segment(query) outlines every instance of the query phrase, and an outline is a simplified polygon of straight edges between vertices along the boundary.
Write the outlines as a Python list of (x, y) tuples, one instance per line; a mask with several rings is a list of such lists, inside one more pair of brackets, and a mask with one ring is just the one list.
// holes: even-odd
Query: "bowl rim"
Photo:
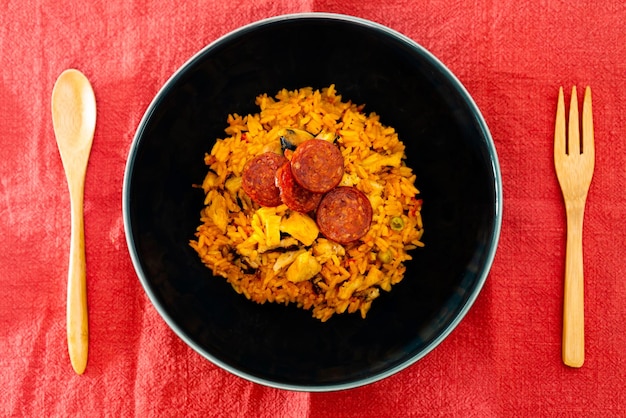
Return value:
[[(503, 214), (502, 179), (496, 147), (483, 115), (465, 87), (460, 81), (441, 61), (425, 48), (409, 37), (380, 23), (363, 18), (345, 14), (322, 12), (301, 12), (274, 16), (251, 22), (220, 36), (202, 48), (176, 69), (160, 88), (145, 111), (139, 123), (129, 149), (124, 175), (122, 191), (122, 209), (125, 235), (128, 249), (134, 269), (151, 303), (170, 328), (192, 349), (215, 365), (241, 378), (264, 386), (291, 391), (316, 392), (329, 392), (357, 388), (385, 379), (409, 367), (427, 355), (446, 339), (459, 324), (470, 310), (483, 288), (492, 266), (495, 256), (501, 231)], [(454, 87), (470, 109), (478, 127), (482, 131), (485, 143), (488, 149), (493, 181), (495, 204), (493, 210), (494, 222), (487, 244), (489, 250), (485, 257), (484, 268), (477, 279), (476, 286), (459, 313), (434, 340), (417, 354), (407, 358), (399, 364), (391, 368), (367, 377), (340, 383), (316, 385), (312, 384), (294, 384), (284, 383), (261, 377), (239, 370), (215, 357), (197, 345), (162, 307), (155, 293), (151, 290), (134, 241), (130, 216), (130, 197), (131, 177), (142, 136), (148, 123), (157, 107), (171, 87), (194, 62), (225, 41), (248, 31), (279, 22), (312, 19), (338, 21), (353, 24), (380, 32), (405, 44), (428, 60)]]

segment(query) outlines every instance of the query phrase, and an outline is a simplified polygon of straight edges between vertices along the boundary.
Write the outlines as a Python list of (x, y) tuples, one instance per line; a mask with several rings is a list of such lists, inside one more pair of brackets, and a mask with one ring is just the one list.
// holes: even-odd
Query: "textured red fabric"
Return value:
[[(626, 416), (626, 118), (626, 6), (622, 0), (594, 1), (546, 0), (532, 3), (513, 0), (461, 2), (394, 0), (193, 0), (165, 2), (160, 0), (4, 0), (0, 6), (0, 196), (0, 380), (0, 416), (257, 416), (261, 417), (502, 416)], [(504, 185), (504, 217), (500, 244), (489, 279), (472, 310), (449, 338), (422, 360), (390, 378), (362, 388), (333, 393), (294, 393), (260, 386), (231, 375), (200, 357), (173, 334), (148, 301), (132, 269), (123, 232), (121, 193), (124, 168), (132, 137), (145, 109), (162, 84), (189, 57), (214, 39), (241, 25), (267, 16), (302, 11), (340, 12), (374, 20), (402, 32), (433, 52), (460, 78), (484, 113), (499, 153)], [(588, 200), (584, 229), (586, 313), (586, 362), (580, 370), (563, 366), (560, 356), (565, 214), (552, 160), (552, 139), (558, 86), (588, 85), (593, 89), (596, 142), (596, 169)], [(69, 66), (82, 70), (93, 83), (98, 105), (97, 125), (86, 181), (85, 207), (90, 325), (90, 357), (84, 376), (75, 376), (69, 363), (65, 338), (65, 298), (69, 233), (69, 197), (50, 119), (50, 94), (56, 77)]]

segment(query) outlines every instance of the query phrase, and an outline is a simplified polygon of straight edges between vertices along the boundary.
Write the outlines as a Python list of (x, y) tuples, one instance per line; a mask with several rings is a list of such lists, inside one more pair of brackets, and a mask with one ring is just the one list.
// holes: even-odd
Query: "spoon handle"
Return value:
[(84, 181), (75, 181), (70, 183), (71, 217), (71, 235), (67, 294), (67, 334), (68, 348), (71, 364), (77, 374), (82, 374), (86, 367), (88, 352), (88, 317), (86, 287), (86, 271), (83, 210)]

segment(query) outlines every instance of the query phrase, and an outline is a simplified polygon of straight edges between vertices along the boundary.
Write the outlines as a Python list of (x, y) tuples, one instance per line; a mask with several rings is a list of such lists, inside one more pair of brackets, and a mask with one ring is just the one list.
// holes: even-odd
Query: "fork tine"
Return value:
[(591, 89), (588, 85), (585, 90), (582, 114), (582, 136), (583, 140), (582, 145), (582, 152), (592, 157), (595, 155), (594, 134), (593, 124), (592, 109)]
[(570, 108), (568, 128), (567, 155), (576, 155), (580, 154), (580, 143), (579, 120), (578, 103), (576, 86), (572, 86), (572, 90), (570, 104)]
[(558, 97), (556, 118), (555, 129), (554, 148), (555, 156), (559, 157), (564, 154), (565, 154), (567, 149), (565, 139), (566, 139), (565, 132), (566, 127), (565, 112), (564, 100), (563, 87), (560, 87)]

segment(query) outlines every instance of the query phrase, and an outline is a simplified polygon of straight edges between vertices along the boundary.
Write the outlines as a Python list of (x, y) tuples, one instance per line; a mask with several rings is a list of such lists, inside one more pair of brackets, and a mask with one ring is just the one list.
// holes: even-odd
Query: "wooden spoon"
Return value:
[(57, 142), (69, 188), (71, 208), (71, 234), (68, 279), (67, 298), (67, 333), (69, 357), (73, 368), (77, 374), (82, 374), (86, 367), (88, 352), (88, 318), (86, 288), (86, 274), (83, 209), (85, 174), (94, 134), (96, 117), (96, 106), (94, 92), (87, 78), (78, 70), (70, 69), (63, 72), (56, 81), (52, 93), (52, 121)]

